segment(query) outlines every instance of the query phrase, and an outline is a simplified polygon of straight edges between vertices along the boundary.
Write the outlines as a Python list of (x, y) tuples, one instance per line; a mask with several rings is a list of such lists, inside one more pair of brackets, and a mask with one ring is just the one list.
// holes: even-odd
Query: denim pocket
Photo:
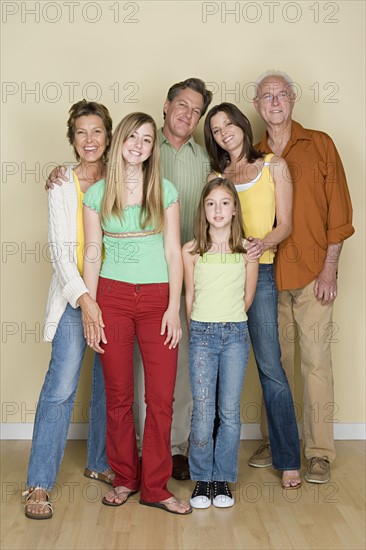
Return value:
[(203, 323), (191, 320), (190, 325), (190, 344), (200, 347), (207, 347), (214, 337), (213, 328), (209, 323)]
[(190, 331), (193, 332), (200, 334), (213, 334), (214, 330), (214, 329), (211, 323), (203, 322), (202, 322), (191, 320), (190, 323)]

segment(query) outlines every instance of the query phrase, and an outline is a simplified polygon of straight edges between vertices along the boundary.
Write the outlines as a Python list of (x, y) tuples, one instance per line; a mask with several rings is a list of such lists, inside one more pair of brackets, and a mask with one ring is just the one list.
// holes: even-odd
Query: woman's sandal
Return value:
[[(25, 510), (25, 516), (31, 519), (40, 520), (47, 519), (51, 519), (53, 515), (53, 509), (51, 504), (49, 501), (49, 497), (48, 493), (44, 488), (40, 487), (31, 487), (21, 494), (26, 497)], [(34, 506), (41, 507), (41, 511), (38, 513), (31, 512), (27, 507)], [(38, 495), (36, 493), (36, 491), (42, 491), (46, 496), (42, 495), (40, 500)]]
[[(137, 493), (139, 491), (134, 490), (130, 490), (126, 488), (123, 488), (126, 490), (122, 491), (116, 491), (117, 487), (111, 490), (106, 494), (113, 493), (113, 500), (111, 501), (107, 499), (105, 494), (102, 500), (102, 504), (109, 506), (116, 507), (121, 506), (126, 503), (129, 498), (133, 495)], [(123, 499), (122, 502), (116, 502), (116, 500)]]
[(84, 472), (84, 476), (93, 479), (104, 482), (105, 483), (111, 485), (113, 485), (113, 481), (115, 476), (115, 474), (111, 469), (109, 473), (98, 472), (85, 468)]
[[(298, 489), (301, 487), (302, 483), (301, 478), (299, 482), (294, 485), (291, 485), (291, 480), (298, 479), (300, 478), (299, 474), (298, 476), (289, 476), (284, 479), (282, 479), (281, 483), (282, 489), (287, 490), (293, 490)], [(290, 483), (289, 487), (285, 485), (285, 483)]]
[(147, 502), (140, 499), (139, 502), (142, 505), (156, 508), (161, 509), (169, 513), (180, 515), (187, 515), (192, 513), (192, 507), (190, 506), (186, 511), (182, 512), (169, 508), (169, 505), (177, 506), (181, 505), (183, 501), (175, 497), (171, 497), (171, 498), (161, 502)]

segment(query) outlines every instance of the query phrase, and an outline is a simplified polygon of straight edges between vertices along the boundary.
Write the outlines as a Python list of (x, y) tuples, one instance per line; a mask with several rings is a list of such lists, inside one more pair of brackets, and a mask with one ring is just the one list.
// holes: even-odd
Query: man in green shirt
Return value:
[[(210, 163), (205, 149), (194, 141), (193, 134), (201, 118), (205, 113), (212, 99), (212, 92), (208, 91), (203, 81), (196, 78), (190, 78), (184, 81), (175, 84), (169, 89), (163, 110), (164, 120), (163, 126), (158, 132), (163, 176), (174, 184), (180, 195), (181, 237), (182, 245), (193, 238), (193, 223), (201, 192), (210, 171)], [(188, 339), (184, 300), (182, 297), (181, 308), (181, 324), (183, 332), (183, 336), (179, 346), (179, 352), (171, 439), (171, 444), (173, 459), (173, 478), (180, 480), (189, 479), (189, 470), (187, 454), (190, 429), (192, 402), (190, 387), (188, 363)], [(137, 399), (140, 411), (137, 429), (141, 437), (143, 430), (144, 415), (140, 413), (144, 409), (143, 380), (142, 369), (139, 361), (135, 361), (135, 373), (139, 380), (135, 386), (138, 392)]]

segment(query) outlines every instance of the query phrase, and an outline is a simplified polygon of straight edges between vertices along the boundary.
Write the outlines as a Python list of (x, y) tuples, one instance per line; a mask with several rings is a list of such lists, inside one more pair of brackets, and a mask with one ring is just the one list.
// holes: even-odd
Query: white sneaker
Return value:
[(211, 482), (197, 481), (195, 488), (191, 496), (190, 501), (190, 505), (194, 508), (199, 509), (203, 509), (207, 508), (211, 506)]
[(225, 508), (233, 506), (235, 503), (235, 501), (230, 490), (226, 481), (212, 481), (213, 489), (213, 505), (220, 508)]

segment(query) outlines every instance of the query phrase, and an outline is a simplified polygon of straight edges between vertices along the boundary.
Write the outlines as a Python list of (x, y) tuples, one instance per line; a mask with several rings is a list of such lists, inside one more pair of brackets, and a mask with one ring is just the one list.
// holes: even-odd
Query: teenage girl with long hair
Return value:
[[(94, 350), (103, 349), (102, 362), (105, 380), (107, 407), (107, 453), (112, 469), (116, 473), (113, 490), (108, 492), (103, 499), (104, 505), (121, 506), (136, 491), (141, 490), (140, 503), (182, 515), (192, 512), (188, 503), (174, 497), (167, 487), (172, 469), (170, 446), (173, 395), (176, 375), (178, 343), (181, 337), (179, 309), (182, 280), (182, 261), (180, 252), (179, 195), (172, 183), (161, 178), (159, 147), (155, 122), (150, 116), (143, 113), (131, 113), (120, 122), (113, 137), (106, 179), (97, 183), (84, 198), (85, 258), (85, 281), (92, 297), (96, 298), (104, 317), (84, 326), (88, 343)], [(145, 398), (147, 406), (141, 465), (137, 451), (133, 413), (134, 391), (133, 366), (133, 348), (136, 334), (144, 365), (145, 381)], [(100, 272), (102, 240), (105, 248), (105, 259)]]

